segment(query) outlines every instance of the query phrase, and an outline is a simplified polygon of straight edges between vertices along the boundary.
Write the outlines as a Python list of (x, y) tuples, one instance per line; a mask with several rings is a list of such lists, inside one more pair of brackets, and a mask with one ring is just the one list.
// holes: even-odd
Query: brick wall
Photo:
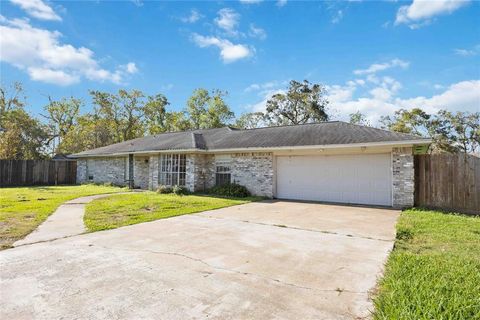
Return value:
[(215, 184), (215, 173), (214, 156), (205, 154), (188, 154), (186, 161), (186, 186), (188, 190), (193, 191), (204, 191), (214, 186)]
[(139, 187), (142, 189), (148, 189), (149, 185), (149, 157), (147, 156), (134, 156), (134, 183), (135, 187)]
[[(116, 185), (126, 185), (125, 180), (127, 179), (125, 176), (125, 171), (126, 157), (106, 157), (102, 158), (97, 158), (81, 159), (77, 161), (77, 182), (80, 183), (90, 182), (101, 183), (110, 182)], [(89, 180), (89, 176), (93, 176), (93, 180)]]
[(158, 187), (159, 171), (159, 167), (160, 159), (159, 155), (149, 156), (149, 162), (148, 183), (148, 189), (152, 190), (156, 190)]
[(274, 168), (273, 167), (273, 153), (236, 153), (232, 155), (232, 182), (234, 182), (245, 186), (252, 194), (260, 196), (273, 197)]
[(87, 182), (87, 171), (86, 173), (87, 167), (87, 160), (85, 159), (78, 159), (77, 162), (77, 174), (76, 179), (77, 183), (83, 183)]
[(392, 181), (393, 203), (393, 207), (399, 208), (412, 207), (414, 204), (414, 159), (412, 151), (412, 148), (394, 148), (392, 151), (392, 165), (393, 177)]

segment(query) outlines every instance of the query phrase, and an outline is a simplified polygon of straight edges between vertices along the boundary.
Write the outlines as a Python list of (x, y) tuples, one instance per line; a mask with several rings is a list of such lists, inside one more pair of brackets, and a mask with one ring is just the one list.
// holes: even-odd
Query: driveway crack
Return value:
[(386, 242), (392, 242), (395, 240), (390, 240), (386, 239), (370, 237), (366, 236), (347, 234), (330, 231), (325, 230), (311, 229), (292, 226), (281, 224), (258, 222), (248, 220), (244, 220), (228, 218), (209, 216), (200, 214), (196, 214), (192, 216), (207, 219), (223, 220), (232, 221), (236, 221), (238, 222), (254, 224), (273, 227), (291, 229), (305, 231), (309, 232), (313, 232), (325, 234), (329, 234), (347, 237), (356, 238)]
[(196, 258), (182, 253), (174, 252), (162, 251), (139, 249), (133, 249), (114, 247), (110, 247), (98, 245), (88, 245), (91, 246), (95, 246), (103, 248), (109, 250), (116, 250), (136, 252), (145, 252), (154, 254), (175, 256), (179, 257), (200, 263), (210, 268), (227, 272), (229, 272), (245, 276), (249, 276), (262, 279), (267, 281), (286, 286), (298, 288), (298, 289), (309, 290), (320, 292), (335, 292), (339, 295), (343, 293), (358, 294), (368, 294), (368, 291), (357, 291), (349, 290), (341, 288), (331, 289), (323, 289), (305, 286), (298, 285), (294, 283), (288, 282), (278, 279), (267, 277), (254, 273), (227, 268), (213, 265), (199, 258)]

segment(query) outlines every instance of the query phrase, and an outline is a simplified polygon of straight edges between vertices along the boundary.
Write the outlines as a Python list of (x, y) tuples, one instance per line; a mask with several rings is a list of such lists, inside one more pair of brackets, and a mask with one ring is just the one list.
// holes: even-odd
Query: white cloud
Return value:
[(393, 99), (402, 86), (399, 82), (392, 78), (387, 77), (377, 77), (375, 82), (369, 81), (370, 86), (365, 92), (358, 94), (356, 99), (354, 96), (357, 91), (368, 84), (362, 79), (357, 79), (352, 81), (348, 81), (346, 85), (335, 85), (327, 86), (328, 98), (330, 102), (330, 111), (334, 116), (338, 116), (342, 120), (348, 120), (349, 114), (359, 111), (363, 113), (372, 124), (376, 124), (382, 115), (392, 114), (396, 109)]
[(183, 22), (186, 23), (194, 23), (196, 22), (203, 17), (197, 10), (193, 9), (189, 12), (191, 13), (187, 16), (179, 19)]
[(276, 6), (281, 7), (285, 6), (287, 4), (287, 0), (279, 0), (276, 2)]
[(248, 112), (265, 112), (266, 103), (274, 94), (281, 93), (285, 93), (289, 82), (286, 80), (274, 80), (261, 83), (255, 83), (250, 85), (244, 89), (244, 92), (249, 93), (255, 93), (261, 100), (258, 102), (252, 104), (248, 104), (243, 107), (244, 110)]
[(130, 0), (134, 5), (138, 7), (142, 7), (144, 4), (142, 0)]
[(204, 36), (197, 34), (193, 34), (192, 37), (193, 42), (202, 48), (213, 46), (219, 47), (220, 51), (220, 55), (224, 63), (230, 63), (253, 55), (253, 51), (254, 49), (242, 44), (234, 44), (228, 40), (216, 37), (210, 36)]
[(246, 88), (243, 90), (246, 92), (251, 92), (260, 91), (260, 94), (263, 95), (273, 90), (279, 90), (281, 86), (282, 87), (284, 87), (289, 83), (286, 81), (268, 81), (268, 82), (257, 84), (259, 83), (255, 83), (250, 85)]
[(249, 35), (252, 37), (262, 40), (266, 39), (267, 35), (265, 30), (259, 27), (257, 27), (252, 23), (250, 26)]
[(458, 55), (467, 57), (468, 56), (474, 56), (480, 53), (480, 44), (475, 46), (471, 49), (454, 49), (454, 53)]
[(356, 85), (354, 82), (350, 82), (345, 86), (338, 85), (326, 86), (326, 88), (328, 93), (328, 97), (330, 101), (341, 102), (345, 102), (351, 100), (355, 91), (356, 91)]
[(240, 3), (245, 4), (257, 4), (263, 1), (264, 0), (240, 0)]
[(413, 28), (417, 28), (429, 23), (431, 19), (438, 15), (449, 14), (467, 4), (470, 0), (434, 0), (436, 1), (428, 0), (415, 0), (409, 5), (401, 6), (398, 11), (395, 22), (396, 25), (401, 24), (406, 24)]
[(29, 15), (38, 19), (45, 20), (60, 21), (62, 20), (60, 16), (54, 12), (54, 10), (42, 0), (9, 0), (14, 4), (19, 6)]
[(463, 56), (471, 56), (476, 54), (477, 53), (473, 50), (463, 49), (454, 49), (455, 54)]
[(266, 108), (266, 104), (267, 102), (273, 95), (281, 93), (284, 94), (286, 91), (282, 89), (274, 89), (270, 90), (266, 90), (266, 91), (262, 93), (262, 100), (256, 103), (247, 105), (243, 108), (249, 112), (265, 112)]
[(337, 24), (338, 23), (342, 20), (343, 16), (343, 11), (341, 10), (337, 10), (333, 16), (332, 17), (331, 21), (333, 24)]
[(328, 97), (331, 107), (338, 115), (341, 120), (348, 120), (348, 115), (358, 111), (362, 112), (372, 124), (377, 124), (381, 116), (387, 115), (391, 115), (397, 110), (401, 108), (410, 109), (418, 107), (423, 109), (429, 113), (436, 113), (441, 109), (445, 109), (453, 111), (466, 111), (475, 112), (480, 110), (480, 80), (463, 81), (458, 83), (452, 84), (441, 93), (430, 97), (424, 97), (402, 98), (397, 95), (402, 85), (394, 79), (389, 77), (383, 77), (378, 84), (365, 93), (359, 94), (355, 98), (354, 95), (359, 86), (355, 86), (353, 81), (344, 86), (335, 85), (327, 87), (328, 91)]
[(362, 69), (354, 70), (354, 74), (359, 75), (370, 74), (374, 74), (378, 72), (386, 70), (391, 68), (398, 67), (404, 69), (408, 68), (409, 64), (409, 62), (399, 59), (394, 59), (390, 61), (383, 63), (378, 63), (370, 65), (367, 69)]
[(78, 83), (80, 80), (78, 76), (69, 74), (61, 70), (55, 70), (43, 68), (29, 67), (27, 71), (30, 76), (32, 80), (55, 84), (59, 85), (66, 86), (73, 84)]
[(395, 103), (404, 108), (411, 108), (418, 107), (423, 108), (428, 112), (435, 112), (441, 109), (447, 109), (453, 111), (461, 111), (480, 112), (480, 80), (469, 80), (467, 81), (462, 81), (451, 85), (443, 92), (428, 98), (423, 96), (407, 99), (397, 99)]
[(161, 86), (161, 90), (166, 91), (168, 91), (174, 88), (174, 85), (170, 83), (169, 84), (163, 85)]
[(131, 74), (138, 71), (134, 63), (129, 63), (123, 66), (119, 66), (115, 71), (106, 70), (100, 67), (98, 62), (94, 58), (94, 52), (84, 47), (77, 48), (69, 44), (60, 43), (61, 33), (33, 27), (25, 20), (17, 19), (9, 20), (0, 15), (0, 46), (2, 50), (0, 54), (0, 61), (8, 63), (28, 73), (33, 80), (63, 85), (67, 85), (79, 82), (82, 77), (92, 80), (101, 81), (109, 81), (117, 84), (121, 83), (126, 74)]
[(120, 68), (121, 69), (126, 70), (124, 71), (130, 74), (134, 74), (138, 72), (138, 69), (135, 63), (131, 62), (130, 62), (125, 65), (121, 65)]
[(228, 8), (224, 8), (218, 11), (218, 17), (214, 19), (215, 24), (220, 28), (227, 32), (230, 35), (236, 36), (239, 33), (236, 29), (239, 23), (240, 16), (235, 10)]
[[(333, 119), (349, 121), (349, 114), (359, 111), (366, 115), (367, 120), (374, 125), (378, 124), (381, 116), (391, 115), (400, 108), (410, 109), (418, 107), (429, 113), (435, 113), (442, 109), (453, 111), (465, 111), (476, 112), (480, 111), (480, 80), (471, 80), (458, 82), (447, 87), (437, 88), (443, 91), (429, 97), (419, 96), (411, 98), (405, 98), (398, 96), (403, 84), (391, 77), (377, 77), (377, 83), (369, 82), (362, 79), (356, 79), (348, 81), (343, 85), (326, 85), (327, 97), (330, 102), (329, 113)], [(260, 101), (245, 106), (246, 110), (252, 112), (260, 111), (264, 112), (267, 100), (275, 93), (284, 93), (279, 84), (283, 84), (285, 82), (272, 81), (261, 84), (253, 84), (246, 88), (244, 92), (258, 92)]]

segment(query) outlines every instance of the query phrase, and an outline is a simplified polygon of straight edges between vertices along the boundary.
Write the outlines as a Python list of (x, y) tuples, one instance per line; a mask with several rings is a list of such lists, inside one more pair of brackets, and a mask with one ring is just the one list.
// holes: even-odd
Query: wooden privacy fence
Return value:
[(0, 160), (0, 187), (14, 186), (47, 185), (74, 184), (76, 183), (76, 169), (77, 171), (76, 161), (58, 160)]
[(465, 154), (441, 154), (427, 155), (415, 155), (415, 205), (424, 207), (437, 208), (467, 213), (480, 214), (480, 158)]

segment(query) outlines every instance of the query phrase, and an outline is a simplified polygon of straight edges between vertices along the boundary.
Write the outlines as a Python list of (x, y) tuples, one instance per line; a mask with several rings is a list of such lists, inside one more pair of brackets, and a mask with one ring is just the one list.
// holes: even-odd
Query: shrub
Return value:
[(174, 194), (179, 195), (185, 195), (189, 193), (187, 189), (185, 187), (181, 186), (175, 185), (172, 190)]
[(157, 188), (156, 192), (160, 194), (168, 194), (173, 192), (172, 188), (168, 186), (162, 185), (161, 185)]
[(208, 193), (221, 196), (230, 197), (239, 197), (239, 198), (252, 196), (251, 195), (251, 194), (246, 187), (235, 183), (230, 183), (232, 184), (225, 184), (220, 186), (216, 186), (208, 190)]

